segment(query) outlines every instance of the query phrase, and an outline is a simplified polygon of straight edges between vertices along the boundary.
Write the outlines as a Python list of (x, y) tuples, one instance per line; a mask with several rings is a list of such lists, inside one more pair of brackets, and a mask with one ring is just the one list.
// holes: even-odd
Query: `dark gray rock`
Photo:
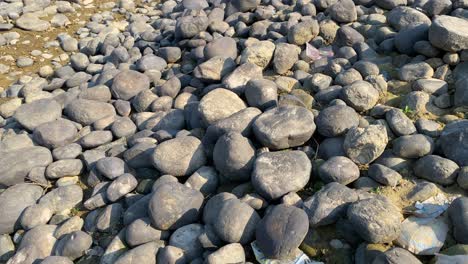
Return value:
[(347, 210), (347, 217), (354, 228), (363, 239), (371, 243), (388, 243), (396, 239), (400, 235), (401, 227), (401, 222), (403, 218), (399, 208), (383, 197), (377, 196), (379, 197), (365, 199), (352, 203)]
[(112, 141), (113, 137), (112, 132), (110, 131), (105, 130), (103, 131), (93, 131), (81, 138), (80, 137), (79, 144), (85, 149), (89, 149), (97, 147), (103, 145)]
[(433, 77), (434, 71), (432, 68), (428, 63), (424, 62), (415, 62), (413, 63), (409, 63), (400, 68), (399, 72), (398, 72), (400, 80), (406, 81), (411, 82), (409, 81), (414, 81), (420, 79), (425, 79)]
[(214, 213), (212, 223), (215, 232), (221, 240), (230, 243), (239, 243), (244, 245), (252, 241), (255, 236), (255, 229), (260, 219), (260, 217), (254, 209), (247, 204), (242, 202), (235, 198), (231, 198), (222, 202), (221, 204), (217, 205), (218, 211)]
[(397, 30), (400, 30), (409, 26), (420, 24), (425, 24), (430, 25), (432, 20), (423, 13), (413, 8), (405, 6), (398, 6), (390, 11), (387, 16), (387, 20), (390, 25)]
[(330, 106), (322, 110), (317, 117), (315, 121), (317, 125), (317, 131), (322, 135), (328, 137), (332, 137), (339, 136), (346, 133), (350, 128), (359, 126), (359, 116), (354, 110), (354, 109), (347, 106), (339, 105), (333, 105), (335, 106)]
[(170, 263), (181, 264), (186, 263), (186, 258), (185, 260), (184, 252), (182, 249), (172, 246), (168, 245), (158, 251), (157, 259), (157, 263)]
[(393, 153), (401, 157), (406, 158), (418, 158), (423, 156), (432, 154), (435, 147), (433, 140), (429, 137), (421, 134), (413, 134), (415, 135), (402, 136), (392, 141), (393, 145)]
[(458, 173), (457, 182), (460, 187), (466, 190), (468, 189), (468, 166), (463, 166), (465, 167), (461, 167)]
[(151, 226), (151, 220), (146, 217), (145, 218), (141, 218), (134, 221), (128, 226), (126, 230), (126, 234), (125, 238), (129, 246), (133, 247), (150, 242), (155, 241), (166, 239), (169, 237), (169, 233), (166, 231), (161, 231), (156, 229)]
[(443, 185), (449, 185), (455, 183), (456, 179), (458, 173), (459, 167), (456, 163), (449, 159), (443, 158), (439, 156), (435, 155), (429, 155), (419, 159), (414, 166), (414, 171), (415, 175), (421, 178)]
[(82, 231), (76, 231), (66, 235), (58, 241), (55, 247), (54, 252), (55, 250), (55, 255), (68, 257), (69, 259), (74, 260), (83, 256), (86, 252), (92, 245), (92, 237), (86, 233)]
[(55, 213), (74, 208), (77, 205), (82, 202), (83, 198), (83, 190), (77, 185), (72, 185), (62, 186), (54, 189), (45, 195), (39, 200), (39, 204), (48, 205), (53, 211)]
[(399, 6), (403, 6), (407, 5), (407, 0), (376, 0), (375, 3), (380, 7), (389, 10), (391, 10)]
[(112, 233), (118, 230), (119, 226), (120, 225), (124, 210), (122, 204), (118, 203), (114, 203), (108, 205), (101, 210), (95, 221), (95, 226), (98, 231)]
[(128, 167), (127, 169), (125, 162), (121, 159), (116, 157), (104, 157), (106, 158), (99, 159), (96, 163), (96, 168), (102, 176), (104, 176), (110, 179), (110, 180), (114, 180), (114, 179), (128, 171)]
[(341, 184), (346, 185), (354, 181), (359, 178), (360, 174), (359, 167), (352, 161), (348, 158), (341, 156), (336, 156), (338, 157), (333, 157), (328, 160), (319, 167), (318, 172), (320, 177), (325, 183), (336, 182)]
[(175, 30), (175, 34), (176, 38), (186, 39), (194, 37), (197, 34), (207, 29), (209, 22), (207, 17), (205, 16), (196, 16), (196, 17), (189, 15), (190, 16), (185, 16), (178, 19), (176, 25)]
[(190, 188), (178, 183), (167, 183), (169, 184), (164, 184), (154, 190), (148, 205), (150, 217), (154, 227), (161, 230), (174, 230), (185, 225), (198, 221), (199, 212), (204, 199), (203, 194), (196, 190)]
[(224, 135), (218, 139), (213, 151), (213, 160), (216, 168), (223, 176), (232, 181), (244, 181), (249, 179), (251, 174), (252, 169), (255, 158), (255, 148), (250, 140), (237, 132), (232, 132)]
[(253, 130), (257, 139), (265, 146), (270, 148), (276, 150), (294, 147), (302, 145), (310, 139), (315, 130), (314, 116), (310, 111), (303, 107), (293, 106), (281, 106), (269, 110), (260, 115), (255, 121), (253, 125)]
[(445, 126), (441, 134), (440, 139), (440, 145), (446, 157), (456, 162), (460, 166), (468, 166), (468, 148), (466, 147), (468, 143), (468, 120), (459, 120), (451, 123)]
[(338, 0), (335, 4), (331, 5), (327, 10), (333, 20), (339, 23), (349, 23), (354, 21), (357, 20), (357, 14), (356, 7), (353, 1), (351, 0)]
[(304, 201), (303, 207), (309, 218), (309, 223), (311, 227), (322, 226), (332, 224), (345, 214), (350, 203), (357, 201), (358, 195), (355, 191), (341, 184), (333, 182), (326, 185), (312, 196)]
[(308, 183), (312, 167), (310, 161), (305, 153), (301, 151), (286, 151), (284, 152), (270, 152), (259, 155), (255, 161), (252, 176), (252, 184), (257, 192), (264, 198), (274, 200), (290, 192), (294, 192), (300, 190)]
[(393, 132), (398, 136), (410, 135), (416, 132), (416, 128), (413, 123), (411, 119), (410, 119), (399, 109), (391, 109), (385, 113), (385, 118), (392, 131)]
[(246, 84), (245, 91), (245, 96), (249, 105), (249, 106), (258, 108), (264, 110), (273, 106), (277, 105), (277, 85), (273, 81), (265, 79), (252, 79)]
[(411, 55), (415, 54), (414, 44), (419, 41), (427, 40), (428, 36), (429, 29), (429, 25), (425, 23), (421, 23), (419, 24), (415, 24), (409, 25), (403, 28), (395, 35), (394, 39), (394, 43), (397, 50), (401, 53)]
[[(25, 263), (33, 263), (52, 255), (53, 249), (56, 242), (56, 238), (54, 237), (55, 225), (42, 225), (34, 228), (30, 230), (24, 234), (18, 247), (17, 256), (23, 250), (27, 250), (27, 256), (33, 261)], [(21, 261), (17, 262), (12, 261), (10, 262), (17, 263), (21, 263)]]
[(385, 166), (378, 164), (373, 164), (369, 167), (368, 172), (368, 176), (378, 182), (384, 185), (395, 187), (402, 178), (402, 176), (397, 172)]
[(147, 142), (142, 142), (136, 144), (132, 147), (124, 152), (123, 157), (125, 161), (130, 167), (135, 168), (153, 168), (152, 158), (156, 144)]
[(56, 120), (61, 117), (62, 112), (62, 108), (59, 103), (54, 100), (50, 99), (40, 99), (30, 103), (24, 104), (19, 107), (15, 112), (14, 117), (23, 127), (31, 131), (40, 125), (49, 122)]
[(184, 252), (185, 260), (190, 261), (200, 257), (203, 255), (203, 248), (198, 238), (204, 231), (204, 226), (200, 224), (188, 224), (190, 225), (183, 226), (174, 231), (169, 240), (169, 245), (182, 249)]
[(468, 243), (468, 217), (466, 213), (468, 208), (468, 197), (459, 197), (452, 202), (449, 207), (448, 211), (449, 217), (453, 225), (454, 231), (453, 229), (454, 236), (457, 242), (465, 244)]
[(41, 187), (35, 185), (29, 184), (18, 184), (8, 188), (0, 194), (0, 208), (2, 212), (4, 212), (0, 220), (0, 234), (9, 234), (14, 232), (19, 226), (20, 217), (23, 211), (28, 207), (35, 204), (37, 200), (41, 197), (43, 191)]
[(303, 210), (293, 206), (281, 205), (282, 204), (276, 206), (266, 214), (264, 218), (259, 222), (256, 231), (256, 239), (258, 247), (267, 258), (281, 259), (291, 255), (299, 246), (305, 238), (309, 228), (307, 221), (308, 220), (307, 215)]
[(175, 176), (186, 176), (191, 174), (201, 167), (206, 164), (206, 157), (200, 140), (192, 136), (184, 136), (182, 137), (178, 137), (174, 139), (168, 140), (156, 146), (153, 156), (153, 163), (156, 168), (163, 173)]
[(353, 46), (357, 43), (361, 43), (364, 42), (364, 38), (358, 31), (351, 27), (347, 25), (344, 25), (339, 28), (336, 34), (336, 38), (335, 38), (334, 42), (338, 47), (347, 46)]
[(283, 74), (290, 70), (298, 59), (298, 53), (297, 46), (290, 44), (284, 43), (280, 43), (276, 45), (276, 47), (273, 59), (273, 67), (276, 73), (279, 74)]
[(372, 263), (374, 264), (385, 263), (399, 263), (418, 264), (422, 264), (422, 262), (411, 253), (408, 251), (402, 248), (396, 247), (394, 247), (377, 256)]

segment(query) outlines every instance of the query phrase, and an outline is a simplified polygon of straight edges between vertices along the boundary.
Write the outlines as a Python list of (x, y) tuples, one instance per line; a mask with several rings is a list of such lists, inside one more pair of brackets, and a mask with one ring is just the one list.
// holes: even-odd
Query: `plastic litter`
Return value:
[(333, 51), (331, 47), (325, 47), (317, 49), (315, 47), (308, 43), (306, 43), (306, 53), (307, 57), (314, 61), (326, 57), (333, 57), (334, 55)]
[(447, 198), (444, 194), (440, 193), (422, 202), (416, 202), (415, 206), (416, 210), (413, 213), (415, 216), (429, 218), (433, 218), (437, 217), (447, 210), (450, 204), (456, 197)]
[(302, 251), (298, 249), (298, 252), (294, 259), (290, 260), (286, 260), (268, 259), (265, 256), (261, 251), (256, 243), (256, 241), (255, 241), (251, 243), (251, 244), (256, 260), (261, 264), (325, 264), (322, 262), (317, 262), (312, 260)]
[(412, 216), (407, 218), (402, 222), (400, 235), (397, 242), (400, 246), (417, 255), (432, 255), (439, 252), (445, 241), (449, 228), (443, 217), (433, 218), (420, 218)]

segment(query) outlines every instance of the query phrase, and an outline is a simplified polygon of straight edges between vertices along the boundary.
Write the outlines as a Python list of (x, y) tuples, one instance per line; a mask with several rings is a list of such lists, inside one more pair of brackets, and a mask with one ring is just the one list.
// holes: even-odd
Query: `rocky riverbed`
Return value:
[(468, 263), (468, 16), (468, 0), (235, 0), (101, 1), (7, 0), (0, 3), (0, 263), (13, 264), (124, 264), (325, 263), (329, 264), (434, 263)]

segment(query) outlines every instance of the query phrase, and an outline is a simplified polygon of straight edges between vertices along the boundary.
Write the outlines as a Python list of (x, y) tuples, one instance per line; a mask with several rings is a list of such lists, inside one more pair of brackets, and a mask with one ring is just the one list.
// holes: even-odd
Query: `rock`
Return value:
[(315, 126), (313, 114), (305, 108), (296, 106), (281, 106), (269, 110), (260, 115), (255, 121), (253, 125), (253, 130), (256, 137), (263, 145), (272, 149), (276, 150), (300, 146), (310, 139), (315, 130)]
[(164, 247), (164, 242), (159, 241), (157, 242), (150, 242), (136, 247), (122, 254), (115, 262), (115, 264), (136, 264), (141, 263), (156, 264), (156, 256), (159, 250)]
[(24, 182), (25, 178), (32, 169), (36, 167), (45, 167), (52, 162), (52, 156), (50, 152), (47, 148), (33, 146), (35, 147), (31, 147), (21, 148), (16, 150), (12, 150), (5, 153), (0, 153), (0, 184), (5, 186), (9, 186), (20, 183)]
[(50, 257), (46, 257), (41, 263), (42, 264), (73, 264), (73, 260), (72, 262), (69, 258), (60, 256), (48, 256)]
[(306, 21), (298, 23), (291, 28), (288, 32), (288, 42), (292, 44), (299, 45), (297, 46), (303, 45), (311, 40), (317, 36), (319, 32), (319, 25), (317, 21), (315, 20), (308, 20), (310, 21)]
[(468, 190), (468, 166), (464, 166), (466, 167), (461, 167), (458, 173), (457, 182), (460, 187), (466, 190), (467, 188)]
[(219, 183), (218, 174), (216, 170), (212, 167), (207, 166), (203, 166), (193, 173), (187, 180), (184, 184), (188, 187), (198, 190), (205, 195), (207, 195), (215, 193)]
[(99, 231), (104, 232), (108, 232), (112, 233), (118, 230), (120, 223), (121, 225), (121, 220), (123, 213), (123, 209), (124, 211), (122, 204), (117, 203), (113, 203), (106, 206), (101, 210), (100, 209), (99, 214), (97, 217), (95, 221), (95, 228)]
[(237, 58), (237, 46), (236, 42), (233, 38), (227, 37), (223, 37), (216, 39), (209, 43), (205, 46), (204, 51), (205, 59), (209, 60), (210, 59), (215, 57), (220, 56), (227, 58), (230, 58), (234, 60)]
[(240, 63), (245, 63), (249, 62), (254, 64), (264, 69), (270, 64), (275, 48), (275, 44), (269, 41), (259, 41), (253, 44), (246, 47), (242, 52), (240, 59)]
[(96, 163), (96, 168), (102, 176), (104, 176), (112, 180), (123, 174), (128, 171), (128, 169), (125, 163), (122, 159), (115, 157), (107, 157), (99, 159)]
[(161, 231), (156, 229), (151, 226), (151, 220), (146, 217), (144, 218), (138, 219), (134, 221), (127, 227), (126, 232), (126, 241), (129, 246), (133, 247), (150, 242), (159, 240), (168, 239), (169, 233), (165, 231)]
[(320, 177), (325, 183), (336, 182), (341, 184), (346, 185), (354, 181), (359, 178), (360, 174), (359, 167), (352, 161), (348, 158), (340, 156), (336, 156), (338, 157), (333, 157), (328, 160), (319, 167), (318, 172)]
[(245, 263), (245, 253), (243, 248), (241, 244), (237, 243), (231, 243), (220, 248), (214, 252), (208, 255), (207, 258), (206, 262), (209, 264), (220, 264), (228, 262), (229, 263)]
[(356, 81), (351, 84), (344, 87), (341, 91), (341, 98), (349, 105), (357, 111), (360, 112), (369, 110), (374, 107), (379, 99), (379, 92), (375, 89), (373, 85), (365, 81)]
[(69, 210), (73, 208), (80, 203), (83, 199), (83, 190), (77, 185), (67, 185), (54, 189), (45, 195), (39, 200), (39, 204), (47, 205), (51, 208), (54, 213), (60, 212), (65, 210)]
[(223, 176), (232, 181), (240, 181), (249, 180), (255, 159), (255, 148), (250, 140), (244, 137), (239, 132), (233, 132), (224, 135), (218, 139), (213, 151), (213, 160), (216, 168)]
[(278, 97), (277, 90), (277, 85), (272, 81), (265, 79), (251, 79), (246, 85), (244, 93), (247, 100), (249, 106), (258, 108), (262, 110), (265, 110), (271, 107), (276, 106)]
[(35, 31), (39, 32), (41, 31), (45, 31), (50, 28), (50, 23), (46, 21), (42, 20), (36, 15), (32, 13), (28, 13), (24, 14), (15, 21), (16, 26), (24, 30), (31, 31)]
[(153, 156), (153, 165), (163, 173), (178, 176), (187, 176), (191, 174), (201, 167), (207, 162), (201, 141), (194, 137), (190, 136), (186, 136), (182, 137), (178, 137), (174, 139), (168, 140), (156, 146)]
[(283, 74), (290, 70), (298, 59), (298, 53), (297, 48), (295, 45), (283, 43), (278, 43), (276, 47), (274, 54), (273, 63), (273, 67), (276, 73), (279, 74)]
[(432, 153), (434, 149), (434, 144), (433, 140), (429, 137), (421, 134), (413, 134), (415, 135), (402, 136), (398, 138), (393, 141), (393, 153), (401, 157), (406, 158), (418, 158)]
[(236, 68), (236, 64), (232, 58), (226, 58), (221, 56), (217, 56), (210, 59), (198, 65), (194, 70), (194, 76), (197, 78), (207, 82), (212, 82), (219, 81), (225, 76), (229, 73)]
[(400, 80), (406, 81), (411, 82), (409, 81), (414, 81), (420, 79), (425, 79), (433, 77), (434, 71), (430, 65), (425, 62), (414, 62), (416, 63), (411, 63), (407, 64), (400, 68), (399, 72), (399, 76)]
[(197, 34), (201, 32), (206, 30), (208, 26), (208, 18), (205, 16), (185, 16), (178, 19), (175, 26), (175, 34), (176, 38), (185, 39), (191, 38), (193, 37)]
[(395, 247), (386, 251), (382, 254), (378, 254), (373, 263), (401, 263), (416, 264), (420, 264), (423, 263), (412, 254), (408, 251), (404, 249), (396, 247)]
[(219, 88), (209, 92), (203, 97), (200, 102), (198, 109), (201, 115), (203, 122), (208, 125), (211, 125), (220, 120), (225, 118), (246, 108), (245, 104), (235, 93), (225, 89)]
[(399, 209), (394, 205), (383, 197), (379, 197), (377, 198), (369, 198), (352, 203), (347, 210), (347, 217), (354, 228), (363, 239), (371, 243), (388, 243), (394, 240), (399, 236), (401, 229), (401, 223), (403, 217)]
[(114, 77), (111, 89), (113, 96), (117, 99), (128, 100), (132, 98), (137, 95), (141, 91), (149, 88), (150, 83), (149, 78), (145, 75), (135, 71), (130, 70), (126, 71), (123, 71), (119, 73)]
[(60, 160), (53, 162), (47, 166), (45, 173), (48, 179), (56, 179), (68, 176), (79, 176), (83, 168), (83, 164), (81, 160), (77, 159), (63, 159), (65, 160)]
[(229, 243), (239, 243), (244, 245), (252, 241), (255, 235), (255, 229), (260, 219), (260, 217), (254, 209), (245, 203), (242, 202), (235, 198), (231, 198), (226, 200), (219, 204), (216, 212), (215, 212), (211, 221), (216, 235), (222, 240)]
[[(164, 184), (154, 190), (149, 202), (149, 214), (154, 227), (161, 230), (174, 230), (185, 225), (192, 223), (198, 220), (199, 211), (202, 205), (204, 197), (199, 191), (190, 188), (178, 183), (167, 183), (169, 184)], [(174, 208), (173, 204), (178, 204), (178, 206)]]
[(321, 110), (315, 121), (317, 125), (317, 131), (322, 135), (328, 137), (333, 137), (342, 135), (346, 133), (350, 128), (359, 126), (359, 116), (354, 110), (354, 109), (347, 106), (339, 105), (333, 105)]
[(419, 91), (423, 91), (429, 94), (438, 95), (440, 95), (446, 93), (448, 89), (448, 85), (445, 81), (437, 79), (419, 79), (413, 83), (413, 90)]
[(169, 245), (182, 249), (184, 253), (185, 259), (188, 261), (201, 257), (203, 253), (203, 249), (201, 244), (197, 238), (202, 234), (204, 230), (204, 226), (200, 224), (190, 224), (181, 227), (176, 230), (171, 236), (169, 240)]
[(157, 256), (157, 263), (186, 263), (186, 258), (185, 260), (184, 252), (182, 249), (172, 246), (169, 245), (161, 249), (157, 252), (159, 252)]
[(256, 239), (258, 247), (267, 258), (280, 259), (290, 256), (297, 249), (304, 239), (308, 231), (309, 227), (307, 223), (307, 215), (303, 210), (293, 206), (281, 205), (281, 204), (274, 207), (260, 222), (256, 230)]
[(23, 211), (28, 207), (35, 204), (37, 200), (41, 197), (43, 191), (41, 187), (35, 185), (29, 184), (18, 184), (8, 188), (0, 194), (0, 208), (4, 213), (0, 220), (0, 234), (8, 234), (13, 233), (15, 229), (19, 227), (19, 223), (20, 217)]
[(360, 43), (364, 42), (364, 38), (358, 31), (351, 27), (346, 25), (344, 25), (339, 28), (336, 33), (336, 37), (334, 41), (335, 45), (336, 43), (338, 47), (347, 46), (351, 47), (358, 43)]
[(8, 234), (2, 234), (4, 235), (0, 235), (0, 260), (5, 262), (7, 261), (14, 255), (15, 251), (15, 246), (11, 238)]
[(421, 158), (415, 163), (413, 170), (416, 176), (417, 176), (442, 185), (448, 185), (453, 184), (456, 180), (457, 175), (459, 167), (456, 163), (448, 159), (435, 155), (428, 155)]
[(41, 145), (52, 149), (64, 146), (72, 142), (75, 138), (77, 134), (77, 130), (73, 123), (65, 119), (57, 120), (41, 124), (34, 129), (33, 137), (36, 142)]
[(96, 121), (109, 116), (113, 116), (116, 114), (114, 107), (110, 104), (93, 100), (79, 99), (74, 100), (65, 107), (65, 113), (71, 120), (79, 123), (83, 125), (90, 125)]
[(38, 261), (52, 254), (53, 249), (56, 239), (53, 235), (56, 228), (56, 225), (42, 225), (34, 228), (25, 233), (18, 248), (18, 252), (23, 249), (27, 249), (32, 250), (31, 259)]
[(429, 29), (429, 40), (433, 46), (447, 51), (456, 52), (464, 49), (468, 49), (468, 21), (460, 18), (446, 15), (442, 15), (435, 18)]
[(368, 176), (378, 182), (384, 185), (388, 186), (395, 187), (402, 178), (402, 176), (397, 172), (385, 166), (378, 164), (373, 164), (369, 167), (368, 172)]
[(397, 109), (390, 109), (390, 110), (386, 112), (385, 117), (387, 122), (391, 129), (396, 135), (401, 136), (408, 135), (412, 134), (416, 132), (416, 128), (413, 123), (401, 110)]
[(273, 200), (277, 199), (290, 192), (294, 192), (300, 190), (308, 183), (312, 167), (310, 161), (305, 153), (300, 151), (288, 151), (286, 152), (274, 152), (264, 153), (258, 156), (254, 163), (251, 182), (254, 188), (261, 196), (267, 199)]
[(85, 149), (89, 149), (97, 147), (103, 145), (112, 141), (113, 136), (111, 131), (104, 130), (106, 131), (93, 131), (83, 137), (79, 140), (79, 144)]
[(353, 1), (351, 0), (338, 0), (337, 2), (330, 6), (327, 10), (334, 21), (341, 23), (349, 23), (355, 21), (357, 18), (357, 13), (355, 5)]
[(466, 213), (468, 206), (468, 199), (465, 197), (459, 197), (452, 202), (449, 207), (448, 210), (449, 217), (453, 225), (453, 233), (455, 238), (457, 242), (465, 244), (467, 243), (468, 226), (467, 225), (468, 221), (468, 217)]
[(430, 25), (432, 20), (423, 13), (413, 8), (405, 6), (398, 6), (390, 11), (387, 16), (387, 20), (390, 25), (397, 30), (400, 30), (409, 26), (420, 24), (425, 24)]
[(82, 231), (76, 231), (66, 235), (58, 241), (56, 245), (54, 250), (56, 255), (65, 256), (72, 260), (82, 257), (91, 246), (92, 244), (92, 237), (86, 233)]
[(383, 153), (388, 142), (388, 139), (385, 128), (381, 125), (370, 125), (365, 128), (351, 128), (346, 135), (345, 140), (343, 144), (343, 148), (347, 156), (353, 161), (358, 164), (368, 164), (376, 159)]
[(466, 143), (468, 132), (468, 121), (464, 120), (460, 120), (451, 123), (445, 126), (442, 132), (439, 140), (441, 148), (446, 157), (456, 162), (460, 166), (468, 166), (468, 151), (466, 147)]
[(349, 204), (358, 200), (358, 194), (353, 190), (341, 184), (333, 182), (326, 185), (312, 196), (304, 201), (303, 207), (308, 215), (310, 227), (322, 226), (332, 224), (345, 214)]
[(150, 168), (154, 167), (153, 164), (153, 155), (155, 147), (155, 143), (142, 142), (136, 144), (132, 147), (124, 152), (123, 157), (125, 161), (130, 167), (135, 168)]
[(135, 189), (137, 187), (138, 183), (137, 179), (131, 174), (129, 173), (125, 173), (116, 178), (109, 186), (106, 191), (106, 195), (107, 199), (111, 202), (114, 202), (118, 200)]
[(231, 90), (237, 94), (243, 94), (245, 87), (246, 83), (251, 79), (262, 78), (262, 68), (252, 63), (248, 62), (243, 64), (238, 67), (227, 76), (224, 78), (223, 83), (227, 89)]
[[(136, 62), (136, 66), (138, 70), (145, 72), (151, 70), (159, 71), (163, 71), (167, 66), (167, 64), (165, 60), (160, 57), (150, 54), (149, 54), (142, 57)], [(148, 79), (142, 75), (138, 74), (135, 73), (137, 72), (129, 71), (124, 71), (127, 73), (124, 75), (130, 75), (132, 79), (133, 78), (140, 76), (144, 79), (137, 82), (139, 83), (139, 88), (147, 85), (143, 85), (148, 82), (147, 81)], [(132, 88), (124, 88), (124, 89), (135, 92)], [(123, 96), (129, 96), (129, 94), (124, 92)], [(133, 73), (128, 73), (131, 72)]]
[(22, 126), (29, 130), (33, 130), (40, 125), (48, 122), (53, 121), (61, 117), (62, 109), (59, 103), (51, 99), (41, 99), (30, 103), (21, 105), (15, 112), (14, 117)]
[(403, 6), (407, 5), (407, 0), (376, 0), (375, 3), (380, 7), (389, 10), (391, 10), (399, 6)]
[(166, 61), (169, 63), (174, 63), (178, 61), (181, 57), (181, 49), (178, 47), (161, 47), (163, 48), (159, 48), (158, 52), (161, 57)]

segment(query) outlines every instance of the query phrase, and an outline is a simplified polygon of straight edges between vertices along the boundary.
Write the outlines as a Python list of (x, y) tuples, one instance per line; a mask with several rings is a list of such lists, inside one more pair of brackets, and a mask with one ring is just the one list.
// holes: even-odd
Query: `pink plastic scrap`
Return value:
[(307, 57), (314, 61), (326, 57), (333, 57), (334, 55), (333, 51), (331, 47), (325, 47), (317, 49), (315, 47), (308, 43), (306, 43), (306, 53)]

